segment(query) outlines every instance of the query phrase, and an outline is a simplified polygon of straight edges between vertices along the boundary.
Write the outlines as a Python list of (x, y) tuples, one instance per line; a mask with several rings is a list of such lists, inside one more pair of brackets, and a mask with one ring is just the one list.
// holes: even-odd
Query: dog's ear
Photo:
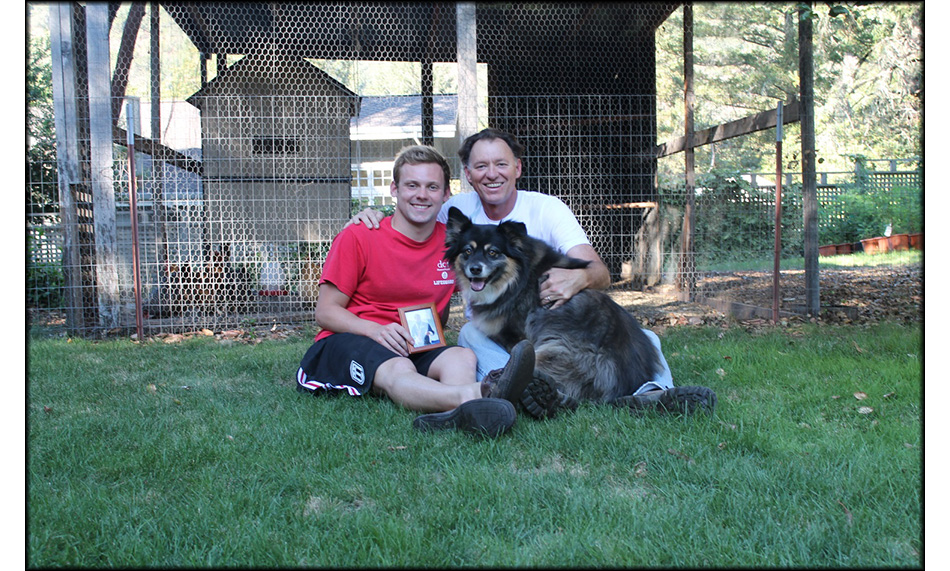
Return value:
[(448, 220), (447, 227), (457, 226), (461, 229), (465, 224), (471, 224), (471, 220), (466, 216), (456, 207), (452, 206), (449, 210), (448, 215)]
[(456, 246), (458, 245), (460, 235), (472, 226), (471, 220), (467, 217), (457, 208), (453, 206), (449, 209), (446, 231), (445, 245), (447, 248), (445, 255), (445, 259), (451, 259), (457, 255)]
[(507, 221), (499, 224), (498, 227), (502, 234), (511, 239), (516, 239), (527, 235), (526, 225), (524, 223), (516, 221)]

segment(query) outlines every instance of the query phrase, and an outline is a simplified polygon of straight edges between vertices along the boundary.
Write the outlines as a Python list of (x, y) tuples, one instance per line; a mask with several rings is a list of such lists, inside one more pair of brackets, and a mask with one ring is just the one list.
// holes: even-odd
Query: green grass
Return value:
[(225, 346), (205, 338), (178, 344), (31, 340), (28, 349), (28, 566), (280, 566), (481, 566), (778, 566), (865, 567), (922, 565), (921, 328), (887, 324), (868, 328), (819, 326), (767, 330), (669, 328), (661, 340), (678, 384), (705, 384), (717, 390), (720, 404), (714, 417), (634, 416), (607, 406), (583, 405), (576, 413), (541, 422), (522, 416), (511, 432), (497, 440), (476, 439), (461, 433), (419, 433), (410, 428), (414, 414), (383, 399), (315, 398), (293, 391), (293, 374), (309, 338)]
[[(900, 265), (920, 265), (923, 261), (923, 252), (918, 250), (907, 250), (890, 252), (872, 255), (861, 252), (853, 254), (819, 257), (819, 266), (826, 269)], [(775, 258), (769, 255), (761, 256), (753, 254), (745, 258), (713, 263), (701, 263), (699, 271), (772, 271)], [(781, 258), (780, 264), (781, 270), (801, 270), (805, 268), (804, 257)]]

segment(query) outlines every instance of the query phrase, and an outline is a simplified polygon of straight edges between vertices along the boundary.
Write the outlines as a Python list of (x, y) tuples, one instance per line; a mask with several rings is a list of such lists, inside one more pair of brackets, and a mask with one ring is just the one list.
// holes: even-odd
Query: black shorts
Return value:
[[(361, 335), (342, 333), (336, 333), (312, 344), (301, 361), (297, 374), (298, 389), (318, 393), (345, 391), (352, 396), (360, 396), (369, 392), (378, 367), (383, 363), (399, 355), (369, 338)], [(428, 351), (409, 355), (420, 375), (427, 375), (432, 362), (448, 347), (441, 347)]]

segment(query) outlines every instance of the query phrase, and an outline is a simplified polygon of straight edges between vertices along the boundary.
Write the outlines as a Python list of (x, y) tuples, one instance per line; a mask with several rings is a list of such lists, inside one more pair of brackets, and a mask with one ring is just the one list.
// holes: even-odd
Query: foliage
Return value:
[(381, 205), (372, 203), (371, 199), (365, 198), (351, 198), (351, 215), (354, 215), (368, 207), (380, 212), (385, 216), (391, 216), (395, 210), (395, 205), (390, 204), (388, 205)]
[(28, 194), (26, 204), (26, 215), (41, 213), (51, 213), (57, 211), (58, 195), (52, 86), (51, 77), (50, 40), (48, 34), (43, 36), (31, 35), (28, 42), (27, 89), (27, 126)]
[(819, 209), (819, 240), (821, 244), (853, 243), (863, 239), (884, 235), (886, 227), (890, 224), (893, 234), (921, 232), (923, 227), (922, 193), (920, 188), (876, 182), (872, 179), (865, 158), (855, 155), (856, 167), (852, 181), (844, 185), (844, 191), (838, 198), (840, 210), (830, 207)]
[(41, 247), (42, 242), (41, 238), (44, 232), (41, 228), (35, 228), (27, 237), (27, 260), (31, 260), (26, 266), (27, 284), (26, 282), (27, 307), (34, 308), (56, 308), (61, 307), (63, 298), (63, 289), (65, 282), (61, 261), (47, 261), (38, 251)]
[(316, 398), (294, 392), (293, 371), (313, 337), (246, 343), (198, 338), (183, 343), (36, 339), (27, 346), (27, 567), (580, 567), (919, 567), (922, 563), (921, 328), (886, 324), (866, 327), (800, 326), (749, 331), (745, 328), (668, 328), (661, 338), (674, 378), (714, 387), (720, 400), (715, 417), (634, 416), (616, 407), (587, 405), (544, 422), (520, 416), (511, 433), (497, 440), (478, 440), (461, 433), (421, 433), (412, 429), (413, 413), (380, 398)]
[[(718, 170), (698, 176), (696, 181), (694, 250), (697, 254), (697, 262), (703, 265), (746, 258), (755, 253), (765, 253), (773, 250), (775, 225), (775, 190), (754, 187), (736, 171)], [(782, 251), (799, 253), (803, 250), (803, 223), (800, 185), (783, 186), (782, 201)], [(687, 199), (685, 184), (664, 187), (662, 203), (665, 211), (684, 212)], [(681, 239), (681, 225), (674, 224), (673, 243), (679, 244)]]
[[(816, 4), (812, 11), (817, 161), (832, 170), (850, 169), (849, 155), (857, 153), (882, 157), (906, 157), (920, 154), (922, 126), (922, 3), (859, 3)], [(694, 4), (694, 50), (695, 128), (703, 129), (769, 109), (799, 93), (798, 46), (799, 3), (718, 2)], [(683, 134), (684, 114), (683, 85), (683, 9), (678, 9), (657, 31), (657, 69), (667, 71), (657, 75), (657, 142), (664, 142)], [(697, 169), (732, 168), (753, 172), (768, 171), (774, 162), (774, 130), (770, 130), (697, 148)], [(800, 125), (792, 123), (785, 128), (785, 147), (800, 149)], [(790, 153), (786, 163), (787, 171), (801, 168), (797, 150)], [(681, 168), (678, 160), (660, 161), (660, 168), (673, 173)]]

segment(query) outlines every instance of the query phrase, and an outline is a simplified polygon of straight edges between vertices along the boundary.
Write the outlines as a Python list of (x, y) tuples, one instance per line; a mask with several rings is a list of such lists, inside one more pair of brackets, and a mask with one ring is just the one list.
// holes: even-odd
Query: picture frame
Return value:
[(399, 308), (398, 310), (401, 324), (408, 330), (413, 337), (413, 345), (408, 348), (410, 353), (418, 353), (446, 346), (442, 325), (435, 304), (429, 303)]

